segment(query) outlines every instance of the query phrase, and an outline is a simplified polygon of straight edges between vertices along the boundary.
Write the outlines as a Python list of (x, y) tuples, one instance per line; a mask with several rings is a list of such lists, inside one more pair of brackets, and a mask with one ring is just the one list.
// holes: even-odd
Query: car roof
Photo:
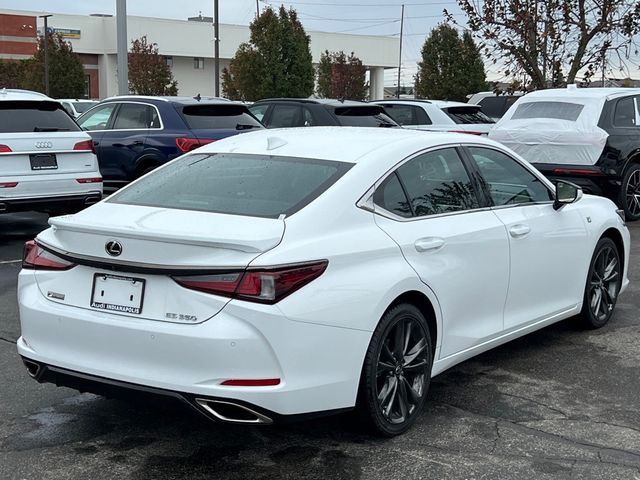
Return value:
[(263, 103), (276, 102), (289, 102), (296, 103), (315, 104), (319, 104), (333, 106), (351, 106), (366, 105), (366, 102), (357, 101), (351, 100), (346, 100), (322, 98), (269, 98), (260, 100), (254, 103), (254, 105)]
[(472, 104), (454, 101), (437, 100), (417, 99), (413, 100), (399, 99), (387, 99), (383, 100), (377, 100), (371, 101), (371, 103), (384, 105), (392, 103), (397, 104), (413, 105), (420, 104), (431, 104), (440, 108), (457, 107), (455, 106), (464, 107), (475, 106), (475, 104)]
[[(119, 95), (106, 98), (102, 101), (137, 100), (155, 101), (179, 104), (217, 104), (221, 103), (228, 104), (233, 103), (226, 98), (206, 96), (197, 97), (179, 96), (158, 96), (136, 95)], [(235, 103), (241, 103), (239, 102), (232, 102)]]
[(57, 101), (41, 93), (33, 91), (18, 89), (10, 89), (2, 88), (0, 91), (0, 101), (6, 100), (9, 101)]
[(99, 103), (99, 101), (98, 100), (88, 99), (78, 99), (65, 98), (61, 99), (55, 99), (58, 101), (74, 102), (89, 103)]
[[(394, 128), (348, 127), (299, 127), (295, 128), (269, 129), (245, 133), (214, 142), (198, 149), (198, 153), (224, 153), (231, 152), (238, 153), (261, 154), (340, 161), (355, 163), (366, 160), (367, 154), (381, 150), (393, 145), (393, 148), (401, 147), (403, 143), (409, 148), (422, 149), (445, 144), (473, 143), (477, 144), (498, 145), (493, 141), (479, 137), (453, 133), (431, 132)], [(332, 140), (327, 143), (327, 137)]]
[(589, 88), (579, 88), (574, 85), (570, 85), (566, 88), (550, 89), (534, 91), (524, 96), (525, 101), (532, 99), (559, 99), (563, 98), (570, 99), (588, 99), (592, 100), (613, 98), (626, 95), (640, 95), (640, 89), (636, 88), (603, 88), (599, 87)]

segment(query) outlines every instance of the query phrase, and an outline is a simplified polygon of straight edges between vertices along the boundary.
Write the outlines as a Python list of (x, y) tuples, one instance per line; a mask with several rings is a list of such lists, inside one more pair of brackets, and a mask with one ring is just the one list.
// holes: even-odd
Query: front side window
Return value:
[(514, 159), (507, 155), (497, 150), (479, 147), (469, 147), (469, 151), (478, 167), (490, 196), (495, 206), (500, 206), (516, 204), (523, 204), (541, 202), (547, 202), (554, 199), (549, 189), (534, 175)]
[(468, 210), (479, 207), (479, 201), (468, 174), (458, 154), (454, 148), (447, 148), (422, 154), (398, 168), (397, 175), (406, 192), (413, 215), (421, 216)]
[(151, 128), (157, 115), (155, 108), (149, 105), (129, 103), (123, 103), (117, 114), (113, 128), (117, 130), (138, 129), (146, 129)]
[(638, 126), (636, 122), (636, 109), (634, 97), (626, 97), (618, 101), (615, 108), (614, 121), (614, 125), (618, 127), (634, 127)]
[(78, 123), (83, 130), (93, 131), (94, 130), (102, 130), (106, 129), (110, 118), (117, 105), (116, 103), (103, 104), (105, 105), (98, 106), (79, 118)]
[(299, 158), (228, 153), (185, 155), (142, 178), (134, 184), (112, 195), (108, 201), (114, 203), (200, 211), (256, 217), (277, 218), (283, 214), (288, 216), (298, 211), (318, 197), (352, 167), (352, 163)]

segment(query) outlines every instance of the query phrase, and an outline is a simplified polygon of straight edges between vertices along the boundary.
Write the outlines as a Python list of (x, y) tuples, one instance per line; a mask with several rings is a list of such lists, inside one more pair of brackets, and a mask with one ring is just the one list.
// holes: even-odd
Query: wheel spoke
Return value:
[(410, 365), (412, 361), (422, 353), (426, 346), (426, 340), (422, 337), (418, 342), (404, 357), (404, 365)]
[(413, 328), (413, 322), (408, 322), (408, 323), (405, 334), (403, 350), (402, 354), (403, 354), (404, 357), (407, 353), (409, 342), (411, 337), (411, 333)]
[(377, 373), (377, 377), (383, 374), (388, 373), (394, 370), (394, 366), (390, 364), (380, 361), (378, 363)]
[(406, 387), (408, 393), (411, 400), (414, 405), (418, 403), (420, 399), (420, 395), (415, 391), (413, 387), (403, 375), (402, 380)]
[(383, 409), (396, 386), (397, 380), (395, 376), (388, 378), (385, 383), (378, 395), (378, 401)]
[(384, 415), (388, 418), (390, 417), (391, 411), (394, 403), (397, 396), (398, 384), (396, 377), (392, 377), (393, 379), (393, 386), (391, 390), (391, 394), (387, 403), (383, 408)]
[(384, 353), (390, 361), (395, 363), (395, 358), (388, 345), (387, 344), (387, 340), (386, 338), (383, 342), (382, 354), (383, 353)]
[(404, 371), (407, 372), (411, 372), (422, 369), (423, 368), (427, 366), (428, 366), (428, 362), (426, 360), (422, 360), (422, 361), (412, 364), (406, 364), (404, 367)]
[(618, 263), (616, 258), (614, 257), (609, 263), (606, 267), (604, 272), (603, 281), (609, 281), (617, 276), (618, 273), (616, 269)]
[(599, 310), (601, 301), (602, 293), (600, 288), (596, 288), (598, 289), (595, 289), (591, 304), (592, 311), (597, 315), (598, 315)]
[(405, 382), (400, 382), (398, 386), (398, 403), (399, 405), (401, 418), (398, 420), (401, 422), (405, 420), (408, 416), (409, 404), (407, 396), (407, 387)]
[(610, 306), (614, 303), (613, 297), (607, 288), (603, 287), (602, 288), (602, 293), (604, 298), (604, 302), (608, 308)]
[(401, 319), (397, 324), (395, 328), (394, 348), (393, 352), (397, 362), (403, 357), (404, 342), (405, 330), (405, 321)]

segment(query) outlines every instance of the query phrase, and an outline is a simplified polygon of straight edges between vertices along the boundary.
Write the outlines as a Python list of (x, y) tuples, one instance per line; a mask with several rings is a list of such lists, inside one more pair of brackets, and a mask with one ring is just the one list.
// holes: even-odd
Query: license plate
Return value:
[(141, 314), (144, 292), (145, 280), (138, 278), (119, 276), (108, 274), (95, 274), (94, 278), (92, 296), (90, 305), (94, 308), (124, 313), (137, 314)]
[(31, 154), (30, 157), (31, 170), (53, 170), (58, 168), (57, 160), (55, 154)]

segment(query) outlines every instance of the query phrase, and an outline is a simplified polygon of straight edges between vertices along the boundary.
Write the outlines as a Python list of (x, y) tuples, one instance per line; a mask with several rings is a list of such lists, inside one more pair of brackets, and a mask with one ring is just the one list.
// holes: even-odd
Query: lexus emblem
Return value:
[(43, 149), (44, 148), (52, 148), (52, 142), (48, 141), (37, 141), (39, 142), (35, 142), (35, 148)]
[(105, 245), (105, 249), (108, 254), (112, 256), (117, 256), (121, 255), (122, 251), (122, 245), (117, 241), (112, 241), (114, 240), (107, 242)]

